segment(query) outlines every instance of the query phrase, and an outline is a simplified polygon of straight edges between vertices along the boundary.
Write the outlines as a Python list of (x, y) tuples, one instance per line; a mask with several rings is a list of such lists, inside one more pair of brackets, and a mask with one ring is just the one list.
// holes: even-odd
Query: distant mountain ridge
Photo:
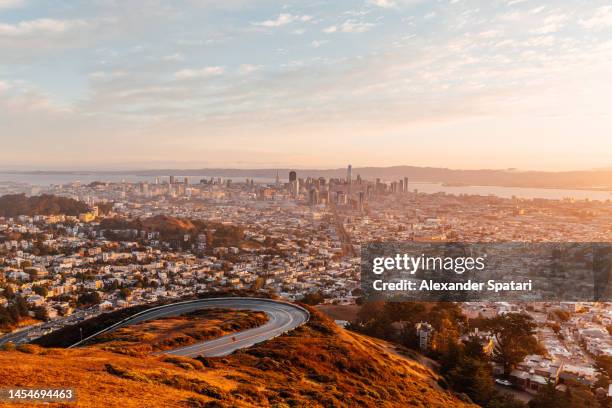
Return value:
[[(555, 172), (539, 171), (524, 171), (513, 169), (496, 170), (492, 169), (463, 170), (433, 167), (401, 166), (391, 166), (389, 167), (355, 167), (351, 170), (354, 178), (358, 175), (365, 179), (395, 180), (406, 177), (415, 182), (432, 182), (456, 185), (472, 185), (516, 187), (603, 190), (612, 192), (612, 169)], [(346, 168), (326, 169), (273, 168), (261, 169), (206, 168), (199, 169), (165, 169), (110, 171), (52, 171), (12, 172), (16, 174), (29, 174), (120, 175), (151, 176), (184, 175), (208, 177), (249, 177), (275, 179), (277, 172), (282, 180), (287, 180), (289, 171), (295, 170), (299, 177), (333, 177), (342, 178), (346, 177)]]

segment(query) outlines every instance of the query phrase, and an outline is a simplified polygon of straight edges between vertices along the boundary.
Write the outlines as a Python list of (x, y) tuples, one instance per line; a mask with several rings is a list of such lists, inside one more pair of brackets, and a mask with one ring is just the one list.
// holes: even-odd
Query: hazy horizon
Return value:
[(612, 97), (612, 6), (605, 2), (514, 0), (474, 1), (375, 0), (323, 2), (318, 3), (229, 0), (182, 0), (163, 5), (156, 1), (72, 3), (59, 0), (0, 0), (0, 165), (3, 169), (88, 170), (171, 168), (338, 168), (351, 162), (355, 167), (409, 165), (458, 169), (585, 170), (612, 167), (612, 113), (609, 109)]

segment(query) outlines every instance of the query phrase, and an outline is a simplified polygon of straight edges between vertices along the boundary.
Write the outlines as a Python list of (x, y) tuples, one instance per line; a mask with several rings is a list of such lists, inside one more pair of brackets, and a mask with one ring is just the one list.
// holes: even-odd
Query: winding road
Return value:
[(271, 339), (296, 328), (307, 322), (310, 316), (307, 310), (299, 306), (286, 302), (256, 298), (214, 298), (180, 302), (156, 307), (136, 314), (92, 335), (70, 347), (76, 347), (102, 334), (133, 324), (169, 316), (175, 316), (206, 308), (223, 308), (266, 312), (269, 319), (265, 324), (257, 327), (211, 340), (163, 352), (165, 354), (189, 357), (204, 356), (213, 357), (229, 355), (235, 351)]

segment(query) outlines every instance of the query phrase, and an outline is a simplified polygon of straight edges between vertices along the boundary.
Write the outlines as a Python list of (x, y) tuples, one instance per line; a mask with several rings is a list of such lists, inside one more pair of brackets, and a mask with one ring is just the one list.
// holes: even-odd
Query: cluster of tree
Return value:
[(28, 197), (24, 194), (14, 194), (0, 197), (0, 216), (7, 217), (13, 217), (21, 215), (33, 216), (34, 215), (60, 215), (60, 214), (76, 216), (91, 209), (84, 203), (70, 198), (60, 197), (52, 195), (44, 195)]
[(19, 323), (21, 319), (28, 316), (29, 309), (26, 301), (22, 297), (10, 294), (5, 291), (4, 295), (11, 300), (8, 306), (0, 306), (0, 330), (6, 331), (11, 330)]
[(520, 402), (496, 392), (494, 386), (494, 379), (491, 368), (492, 361), (502, 364), (508, 372), (530, 354), (542, 354), (543, 350), (534, 335), (536, 326), (531, 317), (525, 314), (508, 314), (488, 319), (480, 319), (476, 324), (482, 329), (491, 333), (495, 339), (495, 346), (491, 355), (484, 353), (482, 340), (477, 337), (470, 337), (465, 342), (460, 339), (468, 333), (470, 325), (457, 303), (390, 302), (377, 301), (366, 303), (361, 307), (355, 323), (351, 328), (375, 337), (397, 342), (413, 349), (418, 349), (419, 341), (415, 327), (418, 322), (426, 322), (432, 325), (434, 329), (428, 354), (440, 362), (441, 372), (454, 390), (465, 393), (475, 402), (485, 407), (498, 408), (513, 408), (523, 406)]
[(100, 303), (101, 302), (101, 298), (99, 293), (95, 291), (92, 291), (88, 292), (80, 293), (77, 299), (77, 304), (78, 306), (87, 307), (96, 305)]
[(524, 408), (524, 404), (510, 395), (497, 391), (494, 386), (494, 379), (490, 362), (490, 358), (484, 351), (482, 339), (473, 335), (465, 341), (454, 341), (450, 343), (444, 353), (439, 358), (441, 372), (454, 390), (467, 394), (472, 401), (483, 407), (490, 408)]
[(562, 392), (556, 388), (554, 384), (550, 383), (545, 387), (539, 391), (537, 395), (529, 402), (528, 407), (531, 408), (603, 408), (609, 406), (608, 402), (605, 397), (598, 399), (587, 386), (577, 382), (568, 382), (565, 384), (566, 390)]
[(321, 303), (325, 300), (325, 296), (321, 291), (318, 291), (314, 292), (310, 292), (303, 296), (303, 298), (299, 301), (305, 304), (313, 306)]
[[(112, 238), (111, 230), (130, 230), (150, 232), (157, 232), (160, 236), (160, 240), (167, 242), (175, 241), (181, 245), (179, 246), (192, 245), (196, 236), (201, 235), (205, 235), (207, 247), (223, 247), (238, 246), (244, 241), (244, 231), (242, 227), (233, 225), (227, 225), (219, 223), (215, 223), (199, 220), (193, 220), (173, 217), (165, 215), (160, 215), (142, 219), (139, 218), (132, 220), (119, 217), (103, 219), (100, 224), (100, 229), (105, 231), (107, 238)], [(187, 234), (188, 240), (183, 239)]]

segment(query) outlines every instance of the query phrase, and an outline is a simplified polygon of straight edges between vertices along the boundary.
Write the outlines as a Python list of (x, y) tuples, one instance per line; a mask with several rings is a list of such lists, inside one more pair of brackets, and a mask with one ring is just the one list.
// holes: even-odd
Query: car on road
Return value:
[(497, 378), (495, 379), (495, 383), (496, 383), (503, 386), (510, 387), (512, 386), (512, 384), (509, 380)]

